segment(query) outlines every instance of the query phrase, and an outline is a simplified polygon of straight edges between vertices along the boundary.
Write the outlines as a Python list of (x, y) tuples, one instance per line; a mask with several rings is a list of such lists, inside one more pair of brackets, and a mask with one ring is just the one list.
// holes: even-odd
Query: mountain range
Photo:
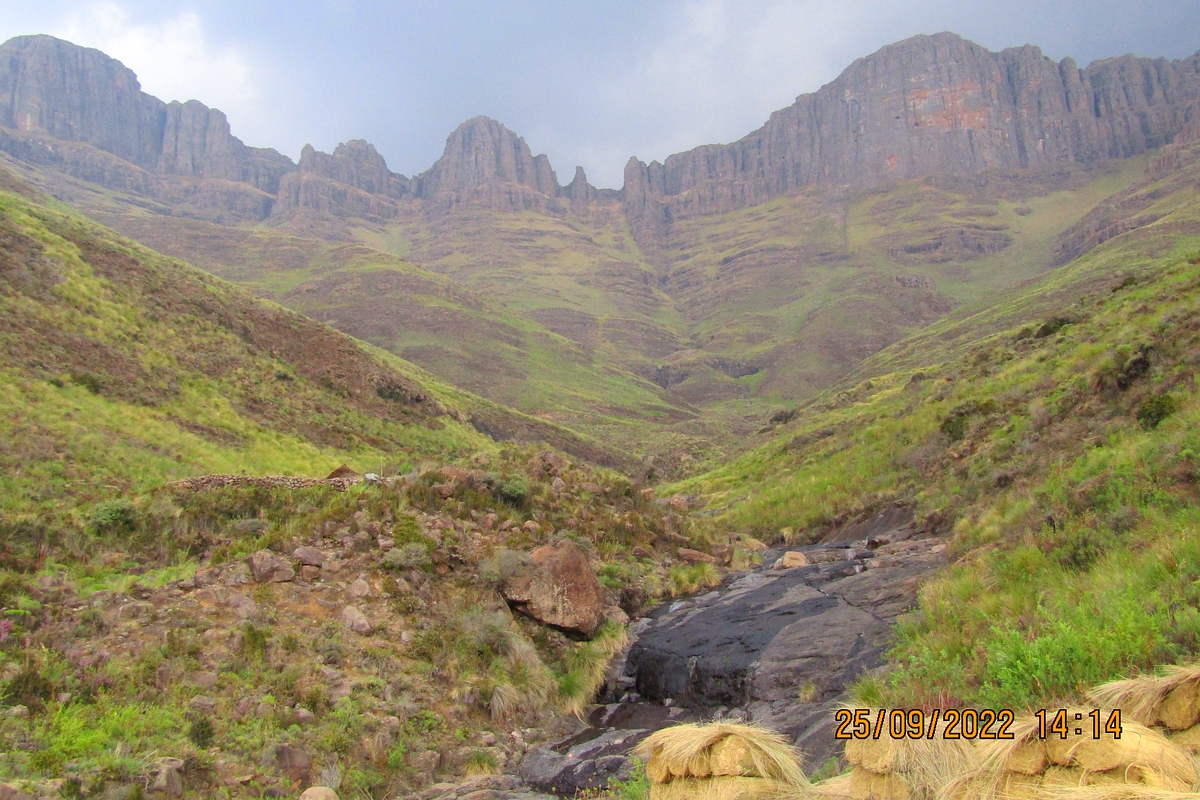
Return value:
[(395, 174), (369, 142), (348, 139), (330, 154), (305, 146), (298, 161), (236, 139), (224, 114), (197, 101), (166, 103), (141, 91), (135, 73), (102, 53), (46, 36), (17, 37), (0, 46), (0, 152), (24, 178), (118, 231), (384, 348), (484, 397), (608, 442), (624, 454), (676, 465), (731, 446), (778, 409), (806, 401), (852, 372), (866, 358), (953, 310), (1046, 271), (1105, 234), (1079, 229), (1092, 206), (1137, 177), (1141, 157), (1191, 128), (1200, 102), (1200, 54), (1180, 61), (1122, 56), (1080, 68), (1070, 59), (1055, 63), (1031, 45), (993, 53), (951, 33), (912, 37), (855, 62), (834, 81), (772, 115), (763, 127), (732, 144), (704, 146), (648, 164), (631, 157), (621, 190), (595, 189), (580, 167), (564, 186), (547, 159), (500, 123), (482, 116), (466, 121), (448, 137), (443, 157), (419, 176)]

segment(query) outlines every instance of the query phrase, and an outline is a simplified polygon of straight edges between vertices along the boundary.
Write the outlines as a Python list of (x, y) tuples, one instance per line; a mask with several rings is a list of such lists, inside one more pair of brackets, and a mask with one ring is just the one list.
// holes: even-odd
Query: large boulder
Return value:
[(604, 620), (604, 599), (601, 587), (585, 553), (573, 542), (566, 540), (557, 544), (540, 547), (531, 552), (526, 567), (503, 584), (501, 593), (513, 609), (570, 636), (588, 638), (594, 634)]

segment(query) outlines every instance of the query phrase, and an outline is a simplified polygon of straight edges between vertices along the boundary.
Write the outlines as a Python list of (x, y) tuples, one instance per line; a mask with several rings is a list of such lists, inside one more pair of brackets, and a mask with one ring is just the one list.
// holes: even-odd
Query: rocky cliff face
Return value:
[(136, 75), (118, 61), (94, 49), (85, 48), (48, 36), (23, 36), (0, 45), (0, 126), (34, 135), (43, 134), (71, 142), (84, 142), (153, 173), (244, 182), (271, 194), (278, 191), (280, 177), (296, 168), (290, 160), (273, 150), (248, 147), (232, 135), (224, 114), (197, 101), (166, 103), (141, 91)]
[(501, 210), (518, 210), (553, 206), (560, 189), (548, 159), (545, 155), (533, 156), (525, 140), (495, 120), (481, 116), (464, 122), (448, 137), (444, 154), (431, 169), (416, 178), (417, 196), (443, 206), (471, 202)]
[(908, 39), (855, 62), (833, 82), (773, 115), (765, 126), (733, 144), (704, 146), (648, 165), (633, 159), (626, 168), (625, 201), (631, 220), (644, 229), (672, 218), (721, 212), (758, 203), (815, 182), (862, 187), (939, 172), (967, 175), (994, 170), (1038, 169), (1131, 156), (1168, 143), (1200, 109), (1200, 54), (1177, 62), (1124, 57), (1098, 62), (1081, 71), (1070, 58), (1056, 64), (1031, 45), (994, 53), (950, 33)]
[(394, 200), (410, 195), (412, 182), (404, 176), (390, 171), (383, 157), (365, 140), (352, 140), (338, 145), (333, 154), (321, 152), (308, 145), (303, 149), (297, 171), (286, 174), (280, 182), (277, 200), (273, 212), (274, 217), (291, 217), (302, 211), (340, 217), (362, 217), (372, 219), (390, 219), (396, 212)]

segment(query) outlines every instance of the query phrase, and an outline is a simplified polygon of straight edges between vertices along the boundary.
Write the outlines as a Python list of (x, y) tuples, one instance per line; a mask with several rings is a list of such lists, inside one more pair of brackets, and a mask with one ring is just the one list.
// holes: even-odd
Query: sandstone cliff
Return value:
[[(135, 74), (118, 61), (94, 49), (83, 48), (47, 35), (16, 37), (0, 46), (0, 126), (35, 136), (42, 133), (61, 140), (86, 143), (155, 174), (220, 179), (247, 183), (259, 190), (273, 194), (278, 191), (280, 177), (296, 168), (288, 158), (271, 149), (250, 148), (232, 135), (224, 114), (197, 101), (166, 103), (142, 91)], [(9, 137), (5, 141), (18, 142), (20, 137)]]
[(651, 230), (673, 218), (721, 212), (752, 205), (816, 182), (863, 187), (940, 172), (968, 175), (994, 170), (1042, 169), (1132, 156), (1168, 143), (1200, 109), (1200, 55), (1174, 62), (1128, 56), (1097, 62), (1082, 70), (1069, 58), (1055, 64), (1032, 45), (993, 53), (952, 33), (913, 37), (855, 62), (833, 82), (772, 115), (765, 126), (732, 144), (703, 146), (647, 165), (633, 158), (625, 170), (625, 206), (636, 229)]
[(363, 140), (352, 140), (338, 145), (333, 154), (321, 152), (308, 145), (303, 149), (297, 170), (286, 175), (281, 179), (273, 216), (290, 217), (302, 210), (337, 217), (362, 217), (370, 219), (387, 219), (396, 215), (394, 200), (409, 196), (412, 182), (404, 176), (390, 171), (383, 158), (370, 143)]
[(416, 196), (440, 206), (449, 206), (467, 202), (501, 210), (512, 210), (558, 208), (555, 199), (560, 192), (556, 177), (545, 154), (534, 156), (524, 139), (489, 117), (480, 116), (463, 123), (448, 137), (444, 154), (430, 169), (416, 178)]

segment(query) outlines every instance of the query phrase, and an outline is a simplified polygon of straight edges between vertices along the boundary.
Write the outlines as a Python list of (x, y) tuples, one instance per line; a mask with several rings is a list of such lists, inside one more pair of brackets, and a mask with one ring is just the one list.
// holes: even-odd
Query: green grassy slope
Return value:
[[(28, 176), (100, 221), (156, 249), (178, 257), (410, 360), (457, 386), (606, 442), (632, 459), (655, 453), (667, 459), (727, 452), (778, 408), (813, 397), (882, 349), (937, 320), (958, 304), (975, 302), (1051, 268), (1057, 236), (1108, 195), (1137, 178), (1145, 159), (1127, 162), (1111, 173), (1073, 175), (1071, 187), (1054, 190), (1037, 179), (996, 177), (981, 187), (938, 176), (860, 195), (805, 192), (729, 213), (675, 220), (649, 257), (638, 248), (618, 201), (562, 205), (549, 211), (502, 212), (463, 204), (449, 209), (402, 201), (389, 221), (322, 217), (313, 211), (252, 226), (161, 197), (104, 189), (49, 169), (16, 164)], [(358, 244), (320, 240), (321, 235), (352, 237)], [(205, 184), (195, 197), (222, 189)]]
[(1155, 172), (1117, 197), (1100, 244), (1071, 263), (999, 298), (993, 305), (945, 320), (873, 357), (853, 381), (797, 411), (796, 417), (747, 454), (668, 491), (701, 492), (729, 525), (803, 542), (836, 524), (900, 502), (912, 505), (927, 531), (952, 534), (953, 568), (922, 590), (920, 611), (901, 630), (890, 677), (860, 687), (866, 699), (892, 705), (969, 703), (1010, 707), (1068, 698), (1084, 685), (1200, 651), (1200, 617), (1196, 612), (1200, 557), (1194, 539), (1200, 411), (1196, 382), (1200, 341), (1200, 146), (1177, 147), (1175, 167)]
[(0, 502), (4, 513), (25, 513), (131, 491), (199, 472), (286, 473), (319, 477), (344, 461), (364, 469), (428, 458), (457, 459), (494, 445), (465, 422), (466, 397), (391, 355), (362, 346), (333, 330), (260, 300), (191, 267), (120, 238), (61, 206), (49, 207), (8, 179), (0, 196), (0, 372)]

